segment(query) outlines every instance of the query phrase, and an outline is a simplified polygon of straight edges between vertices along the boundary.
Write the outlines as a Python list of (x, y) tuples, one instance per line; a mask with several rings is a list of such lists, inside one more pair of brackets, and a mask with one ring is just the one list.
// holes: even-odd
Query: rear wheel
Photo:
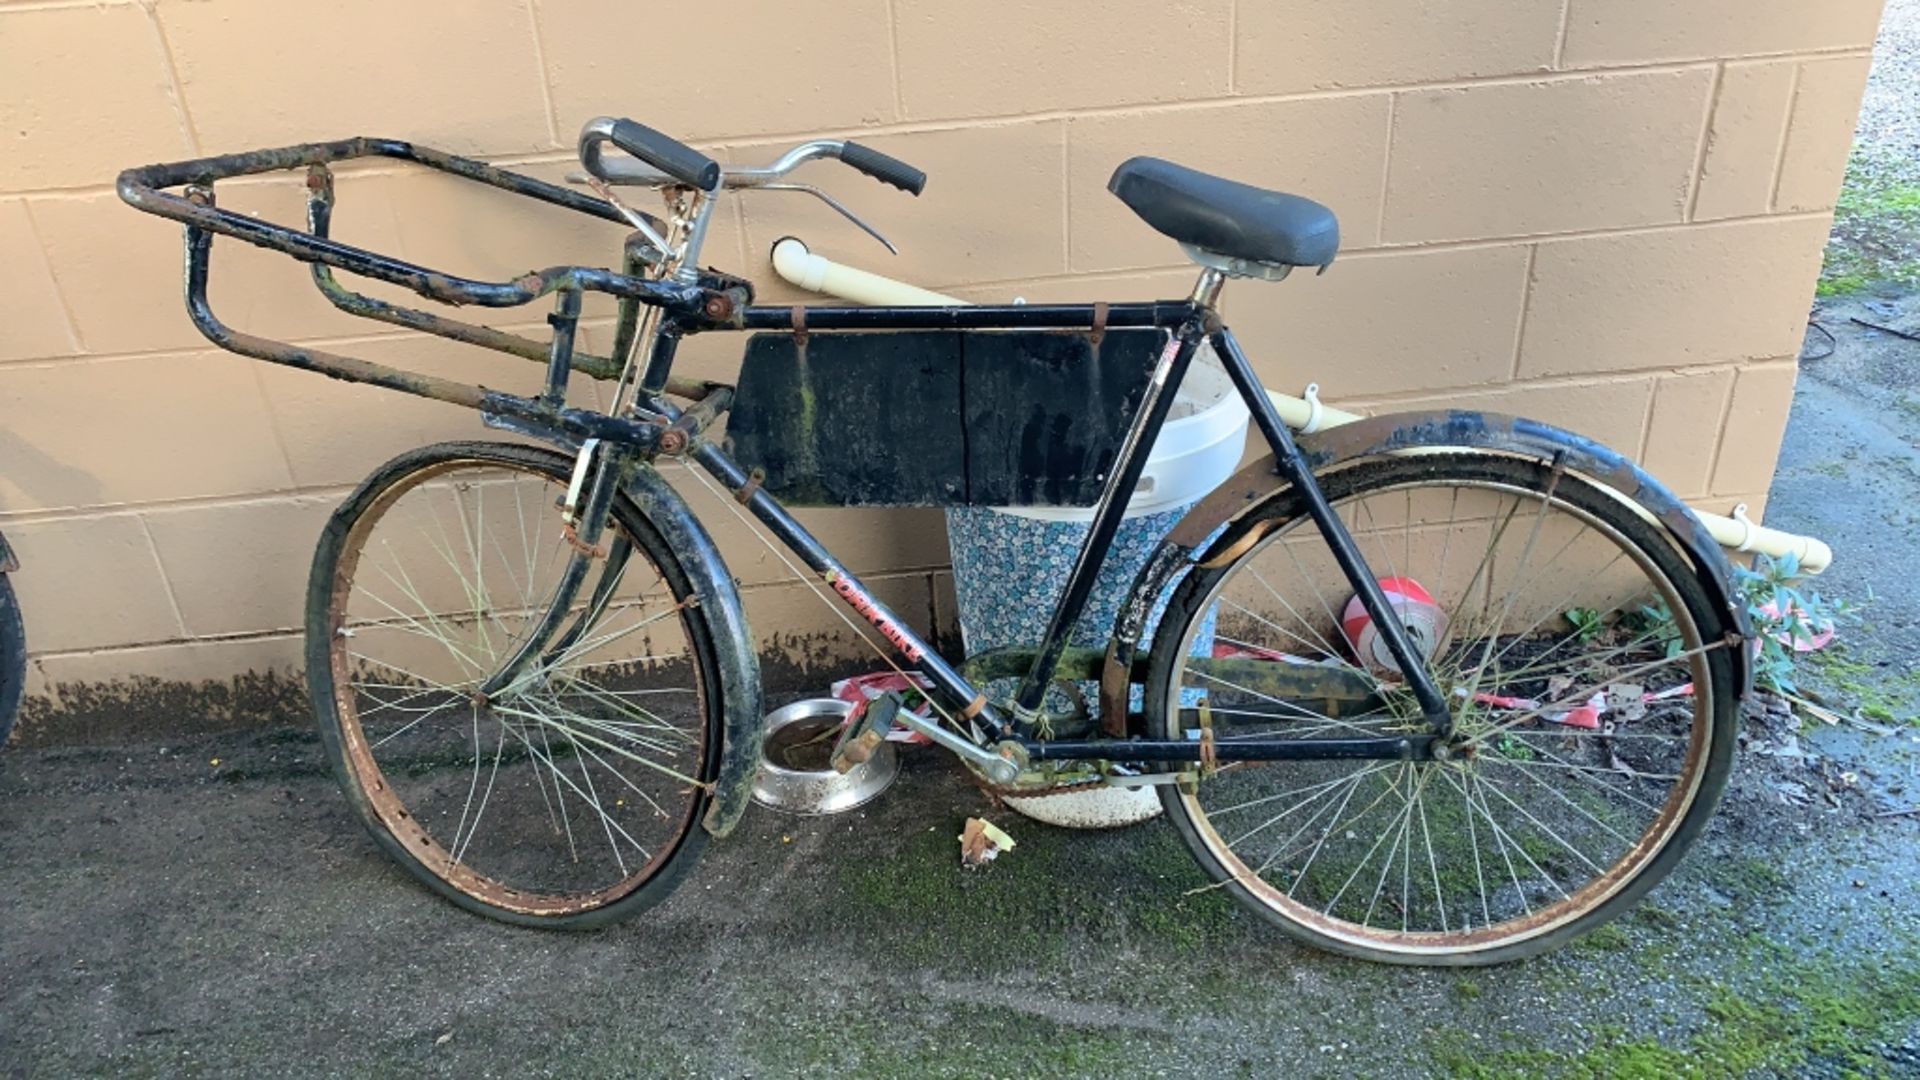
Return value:
[(464, 907), (505, 920), (542, 926), (591, 927), (631, 915), (665, 895), (698, 854), (704, 834), (698, 825), (719, 760), (720, 708), (712, 639), (684, 569), (637, 507), (618, 497), (603, 540), (612, 555), (597, 560), (571, 612), (574, 631), (561, 633), (537, 662), (505, 689), (483, 699), (476, 689), (517, 651), (545, 611), (571, 555), (556, 504), (566, 491), (572, 460), (547, 450), (489, 442), (432, 446), (399, 457), (373, 474), (334, 515), (316, 553), (309, 593), (307, 652), (312, 695), (325, 745), (348, 797), (381, 846), (413, 874)]
[[(1169, 815), (1200, 862), (1236, 898), (1298, 938), (1333, 951), (1401, 964), (1485, 964), (1536, 954), (1616, 917), (1670, 871), (1711, 814), (1728, 774), (1738, 702), (1724, 616), (1713, 609), (1692, 568), (1660, 530), (1594, 484), (1532, 461), (1483, 455), (1433, 454), (1382, 459), (1333, 472), (1321, 482), (1452, 704), (1457, 724), (1447, 760), (1230, 763), (1192, 784), (1161, 788)], [(1181, 583), (1154, 645), (1146, 702), (1157, 736), (1193, 738), (1205, 726), (1215, 740), (1360, 738), (1430, 731), (1296, 494), (1282, 491), (1229, 530), (1214, 550), (1245, 549), (1218, 567), (1196, 569)], [(1341, 707), (1277, 696), (1246, 676), (1249, 658), (1320, 665), (1322, 673), (1372, 691)], [(1196, 636), (1214, 619), (1217, 661), (1189, 655)]]

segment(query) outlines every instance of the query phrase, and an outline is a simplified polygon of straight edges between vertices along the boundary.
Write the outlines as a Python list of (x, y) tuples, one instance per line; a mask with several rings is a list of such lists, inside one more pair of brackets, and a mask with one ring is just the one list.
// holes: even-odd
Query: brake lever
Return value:
[(814, 186), (801, 183), (782, 182), (761, 184), (759, 190), (797, 191), (813, 194), (880, 243), (892, 254), (897, 256), (899, 252), (895, 245), (873, 227), (861, 219), (849, 209), (829, 194)]
[(569, 182), (588, 186), (649, 240), (664, 257), (671, 257), (671, 246), (651, 225), (646, 215), (629, 207), (615, 194), (610, 185), (598, 178), (586, 173), (570, 173), (564, 178)]

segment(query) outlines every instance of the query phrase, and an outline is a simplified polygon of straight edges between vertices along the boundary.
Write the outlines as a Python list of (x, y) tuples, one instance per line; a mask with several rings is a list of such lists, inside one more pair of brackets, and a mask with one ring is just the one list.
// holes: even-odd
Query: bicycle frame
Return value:
[[(695, 461), (737, 496), (771, 533), (833, 587), (836, 593), (996, 742), (1027, 734), (1047, 687), (1053, 680), (1073, 626), (1085, 608), (1095, 580), (1177, 390), (1201, 342), (1209, 339), (1288, 480), (1307, 493), (1309, 512), (1404, 670), (1415, 674), (1407, 681), (1434, 729), (1430, 735), (1308, 741), (1272, 740), (1218, 747), (1226, 759), (1409, 758), (1426, 756), (1448, 734), (1451, 719), (1440, 695), (1345, 528), (1320, 494), (1310, 469), (1228, 328), (1220, 324), (1210, 305), (1221, 284), (1217, 271), (1207, 270), (1191, 301), (1104, 305), (1034, 305), (951, 308), (897, 307), (747, 307), (741, 328), (802, 334), (808, 330), (1042, 329), (1091, 330), (1100, 326), (1160, 328), (1171, 332), (1096, 505), (1093, 519), (1034, 658), (1018, 687), (1010, 726), (966, 679), (865, 589), (859, 580), (717, 445), (703, 441), (691, 452)], [(1120, 752), (1134, 760), (1194, 760), (1193, 742), (1126, 740), (1124, 752), (1115, 741), (1049, 742), (1019, 738), (1026, 756), (1037, 759), (1110, 759)]]
[[(1218, 760), (1433, 757), (1452, 729), (1448, 706), (1347, 531), (1324, 498), (1306, 460), (1214, 306), (1227, 275), (1206, 267), (1192, 295), (1184, 301), (951, 307), (754, 306), (744, 280), (690, 270), (712, 201), (674, 228), (695, 240), (670, 269), (648, 254), (643, 233), (627, 242), (626, 272), (559, 266), (500, 284), (459, 278), (345, 245), (326, 237), (334, 193), (328, 163), (371, 155), (405, 159), (611, 221), (633, 221), (625, 208), (472, 161), (392, 140), (357, 139), (130, 170), (120, 176), (119, 193), (133, 206), (186, 223), (187, 305), (194, 322), (215, 344), (244, 355), (476, 408), (490, 424), (580, 450), (580, 465), (565, 508), (574, 561), (539, 628), (523, 649), (481, 686), (483, 695), (507, 690), (554, 643), (583, 629), (561, 630), (596, 557), (616, 572), (626, 553), (597, 547), (610, 498), (629, 470), (661, 453), (687, 455), (717, 480), (986, 735), (991, 751), (953, 735), (939, 740), (1006, 783), (1031, 759), (1190, 762), (1201, 757), (1191, 740), (1042, 741), (1032, 737), (1041, 704), (1182, 379), (1202, 343), (1210, 341), (1273, 455), (1280, 478), (1303, 493), (1309, 514), (1381, 634), (1431, 730), (1426, 734), (1378, 738), (1238, 741), (1213, 748)], [(732, 387), (673, 379), (672, 367), (679, 340), (691, 333), (754, 331), (803, 335), (810, 330), (1056, 330), (1098, 332), (1105, 328), (1157, 328), (1169, 334), (1096, 505), (1094, 517), (1039, 648), (1019, 685), (1010, 719), (881, 602), (742, 467), (701, 433), (731, 405)], [(311, 263), (317, 287), (346, 312), (546, 362), (546, 384), (537, 398), (520, 397), (237, 332), (214, 317), (205, 295), (213, 234), (231, 235)], [(401, 284), (440, 302), (508, 306), (555, 294), (551, 342), (544, 343), (360, 296), (333, 280), (332, 268)], [(309, 231), (303, 232), (215, 208), (212, 185), (217, 178), (301, 167), (308, 169)], [(620, 297), (620, 316), (610, 359), (575, 352), (575, 331), (584, 291), (604, 291)], [(574, 370), (621, 381), (612, 415), (564, 406), (568, 378)], [(184, 198), (157, 189), (187, 184)], [(684, 411), (668, 394), (692, 400)]]

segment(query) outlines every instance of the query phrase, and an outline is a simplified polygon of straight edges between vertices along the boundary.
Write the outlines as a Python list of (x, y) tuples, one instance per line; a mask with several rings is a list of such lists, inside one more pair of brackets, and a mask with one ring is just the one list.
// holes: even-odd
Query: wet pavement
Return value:
[[(349, 813), (308, 733), (295, 729), (0, 753), (0, 1075), (163, 1074), (331, 1075), (402, 1069), (433, 1074), (1019, 1076), (1072, 1074), (1366, 1076), (1920, 1075), (1920, 817), (1891, 813), (1920, 802), (1920, 734), (1908, 672), (1920, 640), (1920, 584), (1909, 555), (1920, 508), (1920, 346), (1846, 321), (1920, 322), (1920, 304), (1874, 308), (1855, 301), (1822, 314), (1841, 340), (1835, 355), (1807, 363), (1767, 520), (1829, 539), (1840, 558), (1819, 588), (1866, 604), (1840, 651), (1810, 668), (1809, 689), (1848, 708), (1871, 701), (1879, 729), (1757, 718), (1724, 809), (1690, 859), (1634, 913), (1557, 954), (1517, 965), (1460, 972), (1384, 968), (1297, 948), (1211, 890), (1164, 822), (1100, 834), (1057, 831), (996, 810), (935, 752), (908, 752), (898, 784), (867, 809), (835, 818), (787, 818), (756, 808), (736, 836), (712, 845), (676, 896), (635, 923), (585, 936), (495, 926), (433, 898), (385, 860)], [(966, 816), (991, 813), (1020, 846), (981, 872), (960, 870), (955, 839)]]

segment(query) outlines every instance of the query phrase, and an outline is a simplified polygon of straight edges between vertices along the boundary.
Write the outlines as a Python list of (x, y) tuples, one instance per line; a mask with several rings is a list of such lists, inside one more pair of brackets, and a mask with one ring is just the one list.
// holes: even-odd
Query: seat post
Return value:
[(1192, 293), (1191, 302), (1209, 311), (1214, 309), (1228, 274), (1217, 268), (1209, 266), (1203, 268)]

